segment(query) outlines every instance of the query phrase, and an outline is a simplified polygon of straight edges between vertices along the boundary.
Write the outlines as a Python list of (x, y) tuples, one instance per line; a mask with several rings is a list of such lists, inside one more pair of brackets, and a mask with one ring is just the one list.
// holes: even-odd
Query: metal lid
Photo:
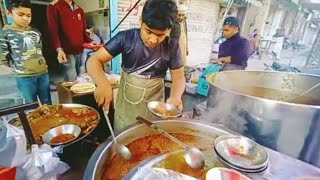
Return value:
[(217, 154), (222, 160), (230, 165), (237, 167), (241, 169), (250, 170), (257, 170), (262, 169), (267, 166), (268, 162), (268, 155), (262, 146), (247, 138), (239, 136), (227, 135), (218, 137), (215, 141), (215, 146), (214, 148)]

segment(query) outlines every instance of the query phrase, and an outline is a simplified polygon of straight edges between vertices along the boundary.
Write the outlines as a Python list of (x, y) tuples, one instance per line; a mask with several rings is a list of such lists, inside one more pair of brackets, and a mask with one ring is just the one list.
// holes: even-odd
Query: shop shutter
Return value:
[[(141, 0), (137, 7), (133, 10), (130, 14), (122, 23), (119, 27), (119, 31), (121, 31), (133, 28), (139, 28), (139, 17), (142, 11), (143, 6), (145, 2), (145, 0)], [(137, 1), (138, 0), (119, 0), (118, 3), (118, 16), (119, 22), (121, 21), (134, 5)]]
[[(213, 41), (214, 31), (215, 33), (220, 8), (219, 4), (214, 2), (211, 0), (191, 0), (191, 2), (187, 14), (188, 36), (188, 45), (189, 53), (187, 63), (187, 65), (196, 65), (202, 63), (207, 63), (209, 60), (210, 53)], [(132, 28), (139, 28), (139, 17), (142, 11), (145, 0), (142, 0), (139, 4), (131, 13), (119, 27), (119, 31), (126, 30)], [(127, 13), (133, 6), (137, 1), (135, 0), (119, 0), (118, 11), (118, 16), (120, 22)]]

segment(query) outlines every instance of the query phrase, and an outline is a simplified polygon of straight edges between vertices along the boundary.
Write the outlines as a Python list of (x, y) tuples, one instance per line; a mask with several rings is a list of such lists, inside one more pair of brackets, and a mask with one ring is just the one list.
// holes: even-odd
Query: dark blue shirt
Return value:
[(247, 61), (250, 55), (250, 46), (248, 40), (245, 38), (240, 36), (240, 33), (238, 33), (233, 36), (222, 43), (219, 48), (219, 58), (221, 57), (225, 57), (230, 56), (231, 58), (231, 64), (234, 64), (239, 65), (245, 67), (247, 67)]
[(183, 67), (183, 63), (179, 46), (178, 41), (173, 39), (167, 38), (157, 46), (153, 48), (149, 48), (145, 46), (140, 36), (140, 29), (133, 29), (129, 30), (120, 32), (114, 37), (104, 45), (105, 49), (114, 57), (122, 53), (122, 63), (121, 65), (124, 72), (129, 73), (136, 72), (149, 66), (153, 62), (158, 59), (160, 60), (140, 74), (141, 75), (146, 76), (152, 78), (164, 77), (168, 68), (172, 70), (177, 69)]

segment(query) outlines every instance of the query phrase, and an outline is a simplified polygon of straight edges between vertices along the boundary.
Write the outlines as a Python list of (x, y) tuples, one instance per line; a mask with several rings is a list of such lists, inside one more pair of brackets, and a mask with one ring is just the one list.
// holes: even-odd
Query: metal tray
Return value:
[[(80, 108), (81, 107), (86, 107), (94, 111), (95, 112), (97, 117), (96, 122), (97, 120), (97, 126), (96, 126), (92, 129), (86, 134), (81, 133), (78, 137), (79, 138), (74, 139), (74, 140), (62, 146), (68, 146), (77, 142), (86, 137), (94, 131), (100, 122), (100, 115), (97, 110), (89, 106), (80, 104), (59, 104), (63, 107), (69, 108), (76, 107)], [(20, 121), (19, 117), (17, 116), (13, 118), (9, 120), (8, 119), (8, 123), (13, 124), (13, 121), (17, 121), (18, 120)], [(33, 110), (30, 111), (29, 110), (27, 114), (33, 111)], [(21, 126), (16, 126), (21, 128), (23, 127)], [(54, 128), (53, 126), (52, 128)]]

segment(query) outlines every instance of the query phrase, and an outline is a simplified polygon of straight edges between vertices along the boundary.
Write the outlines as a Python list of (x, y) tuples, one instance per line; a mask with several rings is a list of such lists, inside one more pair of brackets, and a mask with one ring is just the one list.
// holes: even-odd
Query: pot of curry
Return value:
[[(224, 71), (212, 74), (207, 77), (210, 87), (207, 104), (209, 114), (210, 117), (219, 117), (219, 121), (211, 118), (212, 122), (220, 123), (237, 132), (254, 139), (258, 143), (262, 145), (320, 167), (320, 152), (317, 148), (320, 146), (319, 135), (319, 129), (315, 128), (320, 126), (320, 87), (315, 88), (311, 91), (305, 94), (306, 91), (320, 83), (320, 76), (297, 73), (265, 71)], [(235, 128), (234, 124), (238, 124)]]
[[(167, 157), (164, 161), (157, 163), (157, 167), (168, 169), (194, 177), (202, 179), (205, 179), (206, 172), (211, 168), (217, 165), (211, 162), (212, 157), (209, 157), (213, 152), (214, 139), (221, 135), (231, 134), (232, 132), (222, 126), (215, 124), (196, 121), (188, 119), (177, 118), (170, 120), (164, 120), (154, 121), (154, 123), (162, 129), (168, 132), (180, 140), (191, 146), (197, 147), (208, 154), (206, 161), (206, 166), (201, 169), (192, 169), (184, 162), (183, 153), (174, 153), (182, 149), (181, 147), (143, 124), (137, 123), (129, 126), (117, 133), (116, 138), (119, 143), (126, 144), (132, 154), (132, 158), (127, 161), (122, 159), (115, 153), (115, 148), (110, 137), (102, 144), (98, 148), (91, 157), (85, 171), (84, 180), (117, 180), (124, 179), (128, 174), (132, 170), (146, 160), (151, 159), (165, 153), (172, 153), (174, 154)], [(214, 163), (219, 163), (218, 161)]]

